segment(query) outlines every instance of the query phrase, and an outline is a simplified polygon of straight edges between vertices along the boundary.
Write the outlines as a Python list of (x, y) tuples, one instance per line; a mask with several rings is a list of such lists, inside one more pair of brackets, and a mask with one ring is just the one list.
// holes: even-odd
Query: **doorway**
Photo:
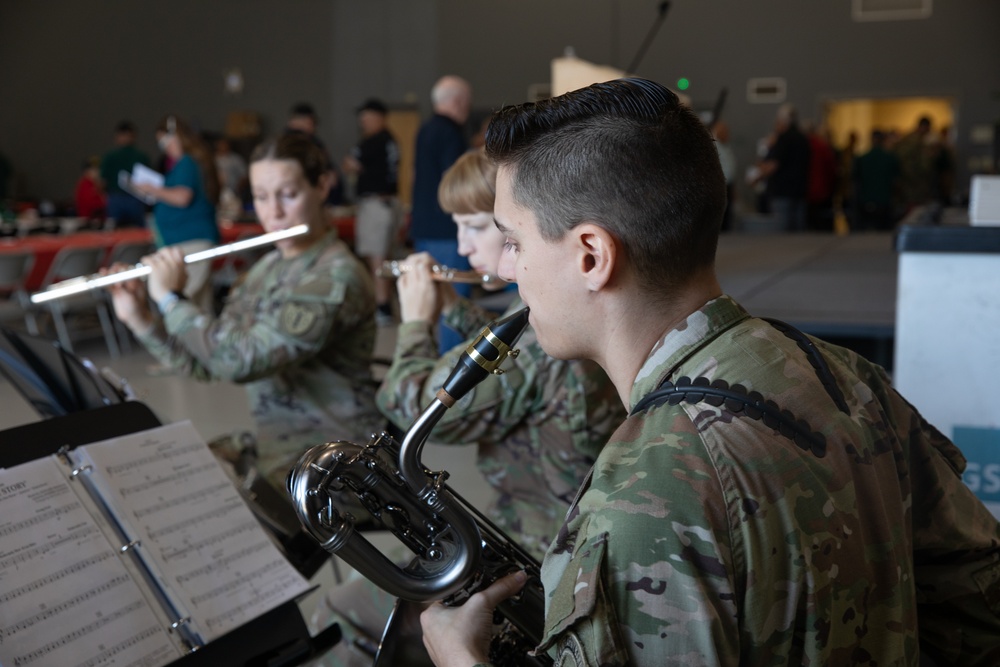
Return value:
[(857, 139), (854, 151), (857, 156), (870, 149), (871, 132), (876, 129), (901, 138), (915, 129), (920, 118), (925, 116), (931, 119), (932, 132), (939, 136), (944, 132), (944, 138), (953, 144), (954, 123), (956, 116), (956, 102), (953, 98), (925, 96), (920, 97), (868, 98), (839, 99), (825, 102), (823, 115), (834, 145), (839, 148), (848, 146), (850, 134), (855, 132)]

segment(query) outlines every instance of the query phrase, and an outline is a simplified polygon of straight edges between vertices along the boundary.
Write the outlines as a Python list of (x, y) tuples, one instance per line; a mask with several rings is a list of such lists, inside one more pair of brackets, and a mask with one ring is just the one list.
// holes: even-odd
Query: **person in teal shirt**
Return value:
[[(138, 185), (138, 189), (155, 199), (154, 212), (156, 238), (158, 247), (179, 246), (185, 255), (211, 248), (219, 243), (220, 236), (216, 221), (215, 205), (219, 190), (217, 173), (208, 149), (183, 120), (175, 116), (168, 116), (157, 126), (157, 141), (169, 164), (162, 186)], [(184, 291), (185, 296), (207, 311), (213, 309), (213, 297), (210, 278), (211, 263), (203, 262), (188, 266), (188, 278)]]

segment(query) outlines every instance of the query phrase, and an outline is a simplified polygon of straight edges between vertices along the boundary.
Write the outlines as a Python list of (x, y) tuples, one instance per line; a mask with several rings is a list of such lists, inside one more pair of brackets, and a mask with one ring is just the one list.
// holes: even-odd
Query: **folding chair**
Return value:
[[(66, 350), (73, 352), (72, 341), (66, 322), (66, 316), (75, 316), (90, 311), (96, 312), (111, 359), (118, 359), (120, 352), (108, 303), (105, 299), (90, 290), (76, 295), (48, 301), (41, 305), (31, 305), (29, 309), (32, 313), (44, 311), (51, 315), (59, 341)], [(98, 272), (104, 252), (103, 247), (64, 247), (57, 252), (41, 285), (42, 290), (53, 284), (67, 279), (92, 275)]]
[(0, 305), (0, 321), (4, 322), (15, 319), (23, 320), (29, 333), (37, 334), (37, 325), (34, 318), (26, 308), (27, 300), (27, 295), (24, 289), (24, 282), (29, 274), (34, 263), (34, 255), (30, 252), (0, 253), (0, 295), (4, 299)]

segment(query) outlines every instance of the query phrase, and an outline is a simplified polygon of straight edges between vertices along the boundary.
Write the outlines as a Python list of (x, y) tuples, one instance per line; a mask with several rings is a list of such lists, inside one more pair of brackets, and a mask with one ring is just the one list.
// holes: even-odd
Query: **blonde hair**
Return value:
[(438, 192), (439, 205), (445, 212), (455, 214), (468, 214), (493, 211), (496, 187), (497, 165), (487, 157), (481, 149), (463, 154), (443, 175)]

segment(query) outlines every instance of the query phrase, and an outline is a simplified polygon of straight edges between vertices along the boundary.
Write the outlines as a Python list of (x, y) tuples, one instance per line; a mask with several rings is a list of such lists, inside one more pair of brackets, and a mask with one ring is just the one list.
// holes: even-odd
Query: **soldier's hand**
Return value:
[(488, 653), (493, 624), (493, 612), (498, 604), (519, 592), (528, 578), (523, 571), (518, 571), (498, 580), (487, 588), (475, 594), (460, 607), (446, 607), (439, 602), (428, 607), (420, 616), (424, 644), (436, 667), (467, 667), (472, 664), (488, 662)]
[(441, 307), (437, 286), (433, 278), (431, 268), (434, 264), (434, 260), (428, 253), (415, 253), (406, 258), (402, 263), (406, 268), (398, 280), (397, 288), (400, 305), (400, 314), (402, 322), (421, 321), (433, 323), (439, 318)]
[[(155, 319), (149, 305), (146, 286), (141, 279), (132, 279), (108, 285), (107, 289), (112, 296), (112, 303), (116, 316), (134, 332), (141, 333), (147, 330), (152, 326)], [(103, 269), (99, 272), (103, 275), (124, 271), (133, 268), (121, 263), (116, 263), (108, 269)]]
[(142, 263), (150, 266), (152, 271), (149, 277), (149, 293), (154, 302), (159, 303), (169, 292), (181, 292), (187, 283), (187, 273), (181, 249), (175, 246), (169, 246), (161, 249), (152, 255), (143, 258)]

